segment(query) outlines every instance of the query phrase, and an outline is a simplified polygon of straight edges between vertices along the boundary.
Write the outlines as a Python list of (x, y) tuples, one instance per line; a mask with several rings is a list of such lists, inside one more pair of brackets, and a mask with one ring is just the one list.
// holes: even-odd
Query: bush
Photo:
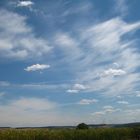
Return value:
[(83, 123), (79, 123), (81, 124), (78, 124), (76, 128), (79, 129), (88, 129), (89, 128), (87, 124)]

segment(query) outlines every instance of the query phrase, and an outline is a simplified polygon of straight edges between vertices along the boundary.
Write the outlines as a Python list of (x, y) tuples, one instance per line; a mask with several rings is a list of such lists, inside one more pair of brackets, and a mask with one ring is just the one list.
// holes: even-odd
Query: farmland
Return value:
[(138, 127), (133, 128), (129, 127), (131, 128), (92, 128), (85, 130), (69, 129), (70, 128), (60, 129), (55, 129), (39, 128), (35, 128), (17, 129), (13, 128), (3, 129), (0, 130), (0, 140), (139, 140), (140, 128)]

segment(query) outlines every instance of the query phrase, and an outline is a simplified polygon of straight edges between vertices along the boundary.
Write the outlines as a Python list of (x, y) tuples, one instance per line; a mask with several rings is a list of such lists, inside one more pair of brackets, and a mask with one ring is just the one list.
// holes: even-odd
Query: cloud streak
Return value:
[(122, 109), (115, 108), (111, 106), (105, 106), (104, 105), (103, 110), (96, 112), (90, 114), (93, 116), (104, 116), (105, 115), (114, 113), (122, 111), (120, 110)]
[(120, 69), (107, 69), (109, 70), (105, 70), (103, 76), (111, 76), (109, 75), (114, 76), (120, 76), (126, 74), (126, 72), (124, 70)]
[(124, 104), (125, 105), (130, 104), (126, 101), (119, 101), (116, 103), (120, 104)]
[(78, 104), (83, 105), (89, 105), (95, 103), (99, 102), (98, 101), (97, 99), (83, 99), (79, 101)]

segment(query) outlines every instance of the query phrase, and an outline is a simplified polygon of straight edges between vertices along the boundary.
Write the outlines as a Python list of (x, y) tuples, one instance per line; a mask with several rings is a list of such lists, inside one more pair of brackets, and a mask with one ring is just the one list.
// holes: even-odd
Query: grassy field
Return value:
[(67, 129), (1, 129), (0, 132), (0, 140), (139, 140), (138, 136), (140, 133), (140, 128), (102, 128), (92, 129), (93, 128), (85, 130)]

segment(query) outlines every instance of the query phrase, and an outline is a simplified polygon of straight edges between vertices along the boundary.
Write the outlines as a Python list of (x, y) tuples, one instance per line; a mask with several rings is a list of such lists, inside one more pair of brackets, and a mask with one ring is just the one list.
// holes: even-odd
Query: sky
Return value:
[(140, 41), (140, 1), (138, 0), (0, 0), (0, 126), (8, 126), (12, 127), (31, 126), (76, 125), (82, 122), (89, 124), (110, 123), (119, 123), (140, 122), (140, 116)]

